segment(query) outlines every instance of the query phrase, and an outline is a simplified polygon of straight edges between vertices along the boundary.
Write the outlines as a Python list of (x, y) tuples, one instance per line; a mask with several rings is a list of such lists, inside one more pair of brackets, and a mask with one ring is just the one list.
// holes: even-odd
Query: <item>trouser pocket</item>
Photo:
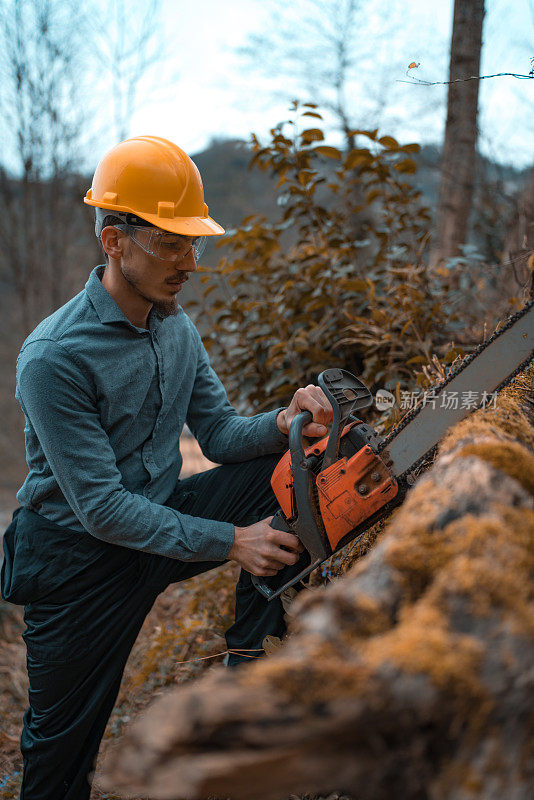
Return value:
[(1, 593), (4, 600), (15, 604), (24, 605), (36, 595), (39, 575), (49, 568), (49, 559), (46, 554), (48, 545), (43, 538), (32, 543), (32, 538), (24, 534), (24, 521), (21, 526), (21, 514), (24, 515), (24, 509), (19, 508), (14, 513), (12, 522), (4, 533), (2, 544), (4, 556), (1, 573)]
[(4, 562), (2, 570), (2, 595), (6, 601), (22, 605), (44, 601), (65, 604), (87, 592), (94, 586), (110, 580), (125, 571), (139, 570), (139, 556), (138, 552), (99, 540), (87, 533), (74, 531), (60, 526), (26, 509), (19, 509), (4, 536)]

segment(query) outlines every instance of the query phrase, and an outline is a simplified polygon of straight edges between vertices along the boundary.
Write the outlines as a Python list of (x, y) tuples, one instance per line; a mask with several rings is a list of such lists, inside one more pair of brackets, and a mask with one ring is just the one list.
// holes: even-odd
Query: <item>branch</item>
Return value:
[[(399, 79), (395, 82), (400, 82), (412, 84), (416, 84), (428, 86), (435, 85), (448, 85), (456, 83), (477, 80), (483, 80), (498, 77), (509, 76), (518, 79), (534, 79), (534, 66), (530, 71), (528, 75), (515, 73), (504, 72), (490, 75), (478, 76), (472, 76), (464, 78), (458, 78), (451, 81), (429, 81), (413, 77), (408, 80), (403, 80)], [(408, 75), (408, 70), (417, 68), (421, 65), (413, 62), (408, 68), (405, 75)], [(534, 65), (534, 57), (531, 61)]]

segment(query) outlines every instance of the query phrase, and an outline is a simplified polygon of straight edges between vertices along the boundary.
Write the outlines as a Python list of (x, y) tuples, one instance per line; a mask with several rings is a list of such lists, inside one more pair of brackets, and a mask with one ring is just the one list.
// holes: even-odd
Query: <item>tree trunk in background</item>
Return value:
[(517, 210), (503, 250), (503, 260), (506, 267), (510, 262), (516, 282), (521, 289), (530, 283), (530, 297), (534, 297), (534, 168), (532, 168), (526, 188), (518, 199)]
[[(474, 186), (476, 154), (479, 80), (454, 82), (449, 85), (447, 116), (441, 168), (441, 180), (437, 219), (437, 238), (430, 256), (431, 263), (436, 265), (440, 260), (458, 255), (459, 247), (466, 242)], [(450, 60), (449, 80), (453, 81), (479, 75), (484, 7), (484, 0), (455, 0)]]

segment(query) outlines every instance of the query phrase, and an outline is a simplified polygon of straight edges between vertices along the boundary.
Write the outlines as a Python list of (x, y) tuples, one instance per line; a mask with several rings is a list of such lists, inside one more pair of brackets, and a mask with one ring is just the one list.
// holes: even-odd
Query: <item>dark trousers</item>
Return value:
[[(117, 696), (125, 664), (145, 618), (158, 595), (171, 583), (181, 581), (220, 565), (221, 562), (185, 562), (124, 548), (59, 526), (26, 509), (18, 509), (4, 537), (5, 558), (2, 573), (2, 596), (9, 601), (25, 605), (27, 660), (29, 679), (29, 707), (25, 714), (21, 744), (24, 766), (21, 800), (86, 800), (90, 793), (90, 777), (102, 737)], [(278, 506), (270, 485), (270, 477), (279, 456), (267, 456), (239, 464), (225, 465), (180, 481), (167, 504), (189, 515), (229, 522), (245, 527), (276, 512)], [(253, 588), (249, 574), (242, 570), (236, 590), (236, 621), (226, 633), (228, 649), (260, 650), (266, 634), (282, 636), (286, 630), (280, 600), (269, 603)], [(283, 582), (306, 566), (304, 555), (296, 566), (284, 568), (272, 581)], [(250, 659), (236, 654), (229, 659), (231, 666)]]

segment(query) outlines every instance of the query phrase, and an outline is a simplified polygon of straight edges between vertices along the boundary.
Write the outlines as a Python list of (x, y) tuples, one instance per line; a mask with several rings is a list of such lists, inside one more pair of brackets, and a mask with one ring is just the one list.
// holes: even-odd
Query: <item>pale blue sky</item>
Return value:
[[(261, 31), (269, 24), (268, 1), (257, 0), (162, 0), (163, 27), (158, 33), (168, 55), (138, 88), (142, 102), (131, 121), (130, 135), (146, 133), (168, 137), (193, 154), (203, 148), (216, 136), (248, 138), (251, 131), (262, 134), (287, 115), (287, 102), (281, 95), (286, 91), (305, 100), (312, 99), (288, 81), (253, 73), (236, 52), (250, 33)], [(453, 0), (369, 0), (365, 6), (368, 25), (365, 37), (373, 56), (365, 58), (349, 92), (357, 121), (371, 119), (378, 96), (386, 99), (379, 120), (383, 133), (391, 133), (404, 141), (439, 142), (444, 132), (446, 87), (401, 84), (410, 61), (420, 62), (418, 77), (430, 80), (447, 80)], [(500, 161), (523, 167), (534, 163), (533, 128), (534, 81), (505, 77), (480, 82), (480, 147), (484, 153)], [(534, 0), (487, 0), (481, 73), (510, 72), (529, 73), (529, 57), (534, 55)], [(107, 147), (114, 143), (111, 129), (99, 142)], [(390, 30), (384, 21), (396, 13), (399, 19)], [(289, 13), (297, 7), (288, 2)]]

